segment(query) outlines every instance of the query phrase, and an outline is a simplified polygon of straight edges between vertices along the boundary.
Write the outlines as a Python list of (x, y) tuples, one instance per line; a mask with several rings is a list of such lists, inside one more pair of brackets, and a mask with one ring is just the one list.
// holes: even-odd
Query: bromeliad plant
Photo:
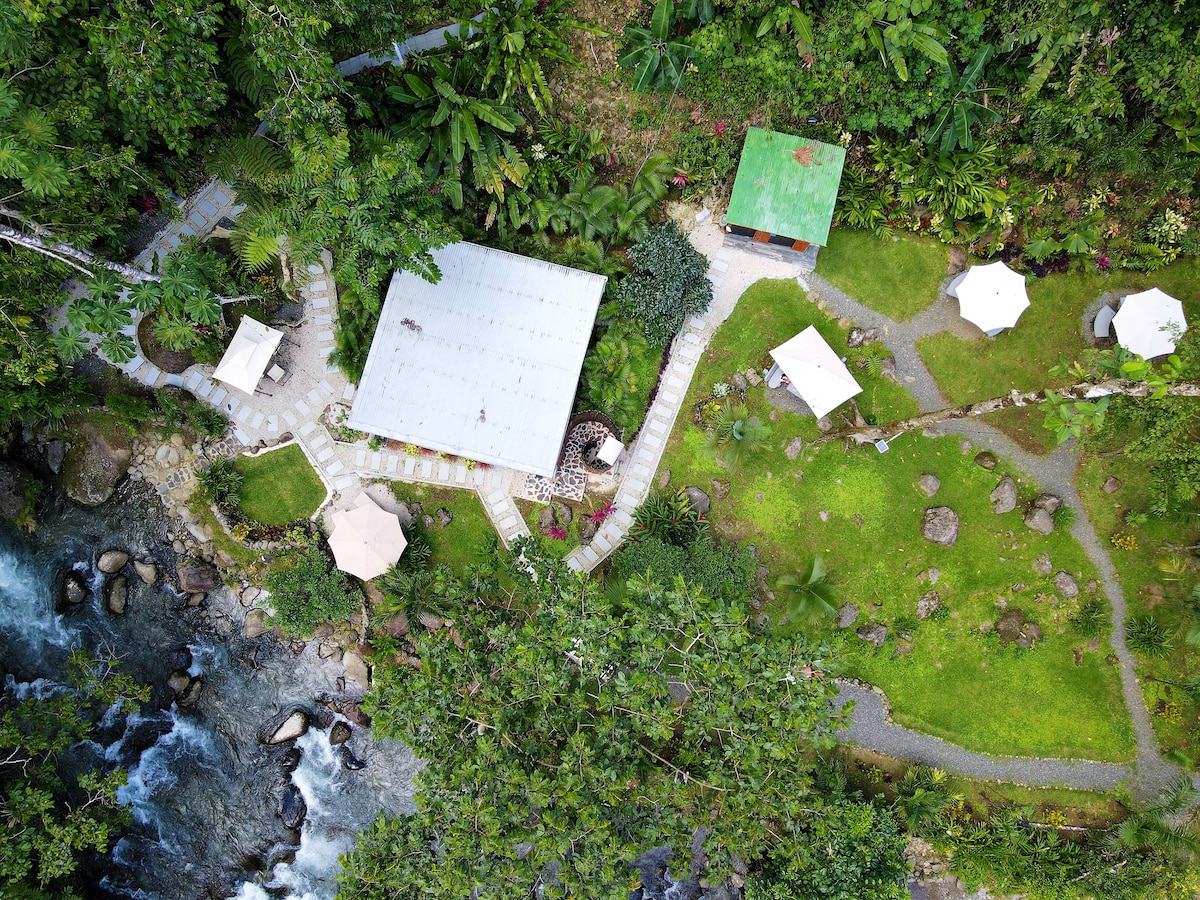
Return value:
[(673, 494), (650, 494), (635, 513), (633, 525), (628, 540), (636, 541), (644, 537), (653, 536), (678, 547), (686, 547), (709, 531), (709, 521), (693, 506), (685, 490), (681, 489)]

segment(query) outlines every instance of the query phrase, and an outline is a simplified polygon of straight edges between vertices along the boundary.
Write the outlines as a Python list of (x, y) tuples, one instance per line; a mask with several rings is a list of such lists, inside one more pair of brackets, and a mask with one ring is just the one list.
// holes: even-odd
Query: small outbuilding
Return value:
[(827, 242), (846, 155), (842, 147), (783, 133), (751, 127), (747, 133), (726, 217), (726, 232), (751, 237), (755, 242), (782, 245), (801, 252), (808, 251), (811, 245), (824, 246)]
[(432, 252), (442, 277), (435, 285), (408, 271), (393, 276), (347, 424), (351, 428), (482, 462), (551, 478), (559, 458), (583, 362), (606, 281), (603, 276), (461, 241)]

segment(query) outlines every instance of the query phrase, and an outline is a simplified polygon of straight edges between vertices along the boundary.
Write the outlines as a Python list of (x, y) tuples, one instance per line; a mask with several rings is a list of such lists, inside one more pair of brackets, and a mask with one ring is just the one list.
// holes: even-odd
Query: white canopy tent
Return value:
[(282, 332), (271, 328), (248, 316), (243, 316), (234, 337), (213, 374), (213, 378), (252, 396), (283, 336)]
[(365, 492), (360, 494), (354, 508), (333, 513), (331, 519), (334, 529), (329, 540), (338, 568), (366, 581), (381, 575), (399, 560), (407, 543), (397, 516), (382, 509)]
[(991, 337), (1003, 330), (1014, 326), (1029, 304), (1024, 276), (1010, 269), (1002, 262), (989, 264), (973, 266), (954, 280), (947, 289), (947, 293), (959, 300), (961, 317), (974, 324)]
[(862, 389), (843, 362), (812, 325), (784, 344), (770, 351), (771, 356), (790, 382), (789, 387), (804, 400), (817, 417), (821, 418), (846, 401), (860, 393)]
[(1156, 287), (1146, 291), (1129, 295), (1122, 299), (1119, 309), (1112, 321), (1117, 333), (1117, 340), (1120, 345), (1146, 359), (1151, 359), (1174, 352), (1176, 338), (1188, 329), (1181, 302)]

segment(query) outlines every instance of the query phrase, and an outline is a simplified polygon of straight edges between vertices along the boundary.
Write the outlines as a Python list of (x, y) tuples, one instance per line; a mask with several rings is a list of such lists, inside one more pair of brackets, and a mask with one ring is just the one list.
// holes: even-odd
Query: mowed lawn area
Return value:
[[(696, 484), (713, 496), (711, 518), (718, 535), (757, 544), (771, 577), (798, 570), (814, 553), (823, 556), (840, 600), (860, 607), (856, 626), (876, 621), (889, 627), (888, 639), (879, 649), (824, 621), (807, 629), (840, 645), (848, 674), (872, 682), (887, 692), (899, 722), (976, 750), (997, 754), (1125, 760), (1134, 749), (1115, 666), (1107, 663), (1104, 638), (1094, 649), (1067, 624), (1083, 598), (1060, 600), (1050, 577), (1036, 574), (1032, 564), (1043, 552), (1084, 586), (1094, 575), (1080, 547), (1064, 532), (1041, 536), (1022, 525), (1022, 509), (996, 516), (988, 495), (1006, 473), (1003, 461), (994, 472), (981, 468), (955, 438), (926, 438), (916, 433), (899, 436), (886, 454), (833, 441), (814, 449), (806, 443), (818, 435), (814, 421), (770, 406), (763, 386), (749, 388), (746, 405), (774, 429), (761, 452), (732, 472), (704, 451), (705, 432), (691, 422), (690, 407), (738, 370), (766, 365), (768, 350), (812, 323), (839, 353), (845, 346), (845, 334), (790, 281), (764, 281), (748, 289), (703, 356), (659, 471), (670, 469), (672, 487)], [(858, 399), (866, 416), (884, 422), (913, 412), (914, 402), (899, 385), (854, 369), (864, 392)], [(992, 627), (1005, 608), (1019, 608), (1042, 628), (1044, 638), (1029, 651), (1001, 645)], [(923, 540), (920, 527), (926, 507), (942, 505), (955, 509), (962, 523), (957, 543), (948, 549)], [(931, 588), (937, 591), (949, 614), (920, 622), (914, 617), (918, 600)], [(932, 500), (916, 484), (924, 472), (938, 476), (942, 485)], [(791, 461), (783, 452), (797, 435), (805, 437), (806, 447)], [(1038, 488), (1017, 478), (1022, 500), (1031, 500)], [(929, 584), (930, 569), (937, 569), (937, 586)]]
[[(420, 503), (422, 513), (418, 520), (425, 515), (434, 517), (434, 524), (428, 528), (423, 524), (412, 526), (421, 530), (431, 545), (431, 565), (445, 564), (457, 569), (466, 565), (485, 562), (488, 554), (491, 539), (496, 537), (496, 533), (476, 493), (472, 490), (434, 487), (429, 485), (403, 483), (392, 481), (391, 487), (394, 496), (407, 504)], [(436, 521), (437, 508), (445, 508), (452, 516), (450, 524), (443, 527)]]
[(254, 457), (239, 456), (235, 462), (235, 468), (244, 478), (240, 496), (240, 507), (248, 518), (266, 525), (282, 525), (310, 517), (325, 499), (327, 489), (308, 461), (302, 449), (295, 443)]
[(864, 305), (897, 321), (907, 320), (937, 301), (940, 284), (946, 277), (948, 256), (946, 247), (934, 240), (903, 234), (881, 238), (868, 231), (839, 228), (830, 233), (829, 244), (819, 252), (816, 273)]

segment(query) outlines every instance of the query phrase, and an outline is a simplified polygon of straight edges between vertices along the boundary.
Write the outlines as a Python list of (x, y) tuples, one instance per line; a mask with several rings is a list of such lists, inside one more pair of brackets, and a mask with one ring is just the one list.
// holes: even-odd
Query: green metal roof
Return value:
[[(821, 245), (826, 245), (845, 158), (845, 150), (841, 147), (782, 133), (750, 127), (747, 134), (726, 218), (727, 223)], [(796, 152), (808, 160), (808, 165), (797, 159)]]

